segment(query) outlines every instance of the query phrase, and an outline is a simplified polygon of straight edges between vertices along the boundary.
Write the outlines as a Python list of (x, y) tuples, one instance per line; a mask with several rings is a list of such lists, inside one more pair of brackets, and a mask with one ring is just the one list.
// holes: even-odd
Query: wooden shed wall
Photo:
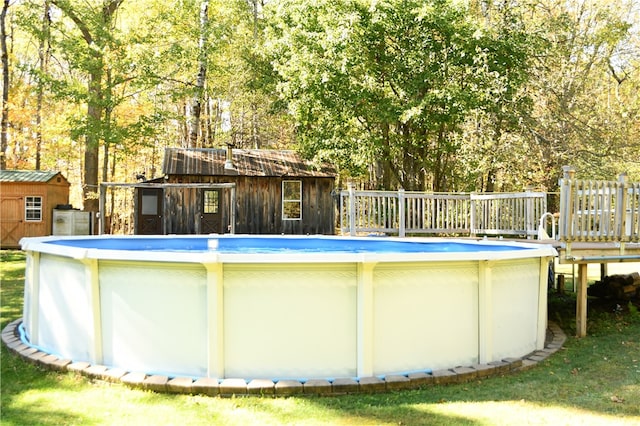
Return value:
[[(204, 233), (200, 219), (200, 215), (203, 209), (202, 202), (202, 188), (184, 188), (170, 187), (164, 189), (164, 226), (165, 234), (197, 234)], [(231, 199), (231, 189), (221, 189), (221, 203), (224, 207), (222, 213), (223, 219), (223, 223), (230, 224), (228, 207)]]
[[(283, 178), (273, 177), (226, 176), (169, 176), (169, 183), (236, 183), (236, 213), (235, 232), (239, 234), (335, 234), (335, 208), (332, 192), (335, 179), (312, 177), (301, 178), (289, 177)], [(179, 217), (165, 219), (165, 233), (199, 233), (197, 222), (198, 214), (202, 207), (197, 190), (191, 189), (181, 189), (176, 191), (172, 189), (171, 193), (165, 193), (166, 210)], [(302, 180), (302, 220), (282, 220), (282, 180)], [(228, 210), (229, 191), (223, 191), (225, 204), (223, 222), (229, 224)]]
[(196, 226), (197, 214), (200, 205), (197, 194), (197, 189), (193, 188), (177, 189), (179, 188), (165, 188), (164, 197), (164, 209), (165, 213), (164, 218), (164, 228), (166, 234), (193, 234), (200, 233)]
[[(66, 180), (58, 176), (48, 182), (3, 182), (0, 198), (0, 244), (2, 248), (20, 248), (19, 240), (24, 237), (32, 237), (50, 235), (52, 231), (52, 224), (53, 210), (57, 205), (69, 203), (69, 185)], [(43, 198), (42, 220), (37, 222), (25, 221), (25, 196), (38, 196)]]

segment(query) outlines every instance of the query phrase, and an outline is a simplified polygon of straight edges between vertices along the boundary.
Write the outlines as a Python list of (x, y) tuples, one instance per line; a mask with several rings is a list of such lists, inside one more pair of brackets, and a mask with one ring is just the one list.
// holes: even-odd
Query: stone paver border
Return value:
[(314, 379), (303, 382), (295, 380), (282, 380), (275, 382), (271, 380), (257, 379), (249, 381), (237, 378), (229, 378), (221, 380), (208, 378), (172, 377), (157, 375), (148, 375), (142, 372), (128, 371), (122, 369), (59, 358), (28, 345), (20, 339), (19, 329), (22, 319), (18, 319), (7, 325), (1, 335), (2, 340), (9, 349), (26, 360), (51, 370), (66, 372), (75, 372), (89, 378), (124, 384), (129, 387), (160, 392), (188, 394), (200, 394), (212, 396), (251, 395), (276, 396), (307, 395), (335, 395), (359, 393), (369, 393), (422, 388), (426, 386), (468, 382), (473, 380), (530, 369), (560, 349), (566, 340), (566, 335), (558, 325), (549, 321), (544, 349), (533, 352), (521, 358), (508, 358), (500, 361), (433, 371), (413, 373), (408, 375), (389, 375), (384, 377), (340, 378), (333, 380)]

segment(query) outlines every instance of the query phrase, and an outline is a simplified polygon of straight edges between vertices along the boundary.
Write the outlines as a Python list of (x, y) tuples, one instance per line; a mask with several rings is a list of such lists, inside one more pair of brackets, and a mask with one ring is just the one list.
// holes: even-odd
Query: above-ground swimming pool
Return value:
[(24, 238), (21, 243), (27, 257), (22, 331), (27, 342), (38, 349), (68, 359), (151, 374), (192, 377), (297, 380), (384, 376), (487, 363), (524, 355), (543, 348), (546, 334), (548, 263), (556, 253), (551, 246), (513, 242), (439, 239), (356, 238), (315, 236), (208, 236), (121, 236)]

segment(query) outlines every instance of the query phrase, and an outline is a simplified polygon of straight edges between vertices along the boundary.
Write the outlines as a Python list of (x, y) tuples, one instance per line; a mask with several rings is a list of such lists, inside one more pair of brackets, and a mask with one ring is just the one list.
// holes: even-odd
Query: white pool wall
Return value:
[(478, 364), (525, 355), (544, 346), (546, 327), (547, 267), (555, 252), (547, 246), (500, 242), (500, 245), (523, 245), (529, 249), (495, 252), (481, 249), (496, 242), (478, 242), (480, 251), (469, 253), (328, 253), (268, 254), (176, 253), (87, 249), (47, 244), (47, 237), (24, 240), (28, 260), (25, 284), (24, 328), (31, 343), (66, 358), (135, 371), (180, 376), (223, 378), (297, 378), (366, 377)]

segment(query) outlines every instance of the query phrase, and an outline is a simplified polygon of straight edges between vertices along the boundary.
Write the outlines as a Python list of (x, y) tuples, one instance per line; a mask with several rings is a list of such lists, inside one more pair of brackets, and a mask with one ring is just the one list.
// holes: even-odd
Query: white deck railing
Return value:
[(348, 190), (340, 192), (340, 229), (342, 234), (382, 233), (402, 235), (411, 234), (503, 235), (531, 238), (537, 235), (539, 218), (546, 212), (546, 193), (528, 191), (520, 193), (437, 193), (397, 191), (356, 191), (351, 185)]
[(560, 181), (560, 210), (558, 236), (560, 241), (569, 242), (640, 242), (640, 183), (629, 183), (626, 174), (620, 175), (617, 181), (578, 180), (574, 178), (575, 172), (569, 167), (565, 165), (563, 177)]

